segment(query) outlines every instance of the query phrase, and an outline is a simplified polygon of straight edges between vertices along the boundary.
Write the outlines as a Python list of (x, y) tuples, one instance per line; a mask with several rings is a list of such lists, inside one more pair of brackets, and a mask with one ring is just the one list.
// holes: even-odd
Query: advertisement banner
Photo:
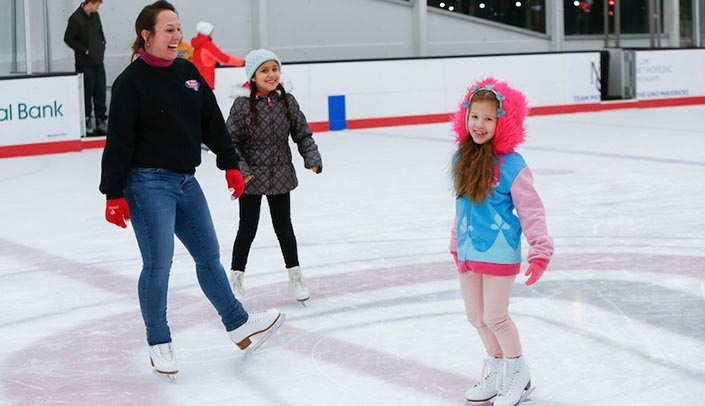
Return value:
[(636, 51), (636, 93), (638, 99), (682, 98), (687, 97), (701, 96), (705, 95), (705, 79), (702, 74), (702, 69), (705, 64), (705, 50), (672, 50)]
[(32, 77), (13, 79), (9, 78), (0, 80), (0, 147), (25, 144), (38, 144), (71, 141), (79, 141), (81, 136), (81, 117), (82, 97), (80, 93), (79, 76), (75, 75), (66, 75), (62, 76)]

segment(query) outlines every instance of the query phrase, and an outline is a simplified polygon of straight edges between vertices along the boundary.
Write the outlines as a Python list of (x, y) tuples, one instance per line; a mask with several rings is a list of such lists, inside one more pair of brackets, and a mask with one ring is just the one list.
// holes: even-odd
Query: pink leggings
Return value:
[(498, 276), (479, 274), (470, 271), (459, 274), (460, 284), (468, 321), (476, 328), (489, 356), (495, 357), (514, 358), (523, 354), (517, 329), (508, 313), (509, 299), (516, 276)]

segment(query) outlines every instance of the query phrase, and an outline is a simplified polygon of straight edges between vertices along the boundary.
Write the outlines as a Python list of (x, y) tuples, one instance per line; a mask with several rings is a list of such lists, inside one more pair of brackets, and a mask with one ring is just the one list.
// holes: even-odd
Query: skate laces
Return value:
[(481, 387), (479, 386), (484, 386), (488, 384), (491, 377), (491, 371), (490, 362), (489, 360), (485, 360), (485, 361), (482, 368), (480, 381), (474, 386), (476, 386)]
[(499, 392), (498, 396), (501, 397), (508, 396), (508, 393), (515, 391), (514, 387), (518, 384), (518, 378), (521, 373), (521, 370), (518, 359), (511, 368), (506, 361), (500, 370), (499, 379), (498, 392)]
[(258, 323), (266, 318), (267, 318), (268, 312), (268, 311), (264, 310), (266, 311), (261, 311), (257, 312), (249, 313), (249, 317), (247, 323), (248, 324), (254, 324)]
[(156, 354), (160, 359), (161, 361), (170, 362), (174, 361), (174, 355), (171, 343), (160, 344), (156, 345)]
[(505, 379), (507, 366), (506, 362), (503, 362), (498, 372), (498, 379), (496, 385), (498, 393), (498, 396), (501, 397), (504, 392), (505, 383)]

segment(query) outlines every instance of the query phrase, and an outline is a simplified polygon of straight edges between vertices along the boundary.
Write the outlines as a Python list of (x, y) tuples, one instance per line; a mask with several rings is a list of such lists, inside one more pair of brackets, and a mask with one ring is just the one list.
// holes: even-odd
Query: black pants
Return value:
[[(248, 255), (258, 227), (262, 195), (254, 195), (242, 194), (239, 199), (239, 226), (233, 248), (231, 270), (245, 271)], [(276, 195), (266, 195), (274, 230), (282, 252), (286, 267), (291, 268), (299, 265), (296, 239), (291, 221), (290, 210), (290, 193)]]
[(106, 104), (106, 74), (104, 64), (97, 65), (76, 65), (76, 71), (83, 74), (84, 88), (85, 117), (90, 117), (94, 111), (96, 119), (105, 120), (107, 117), (106, 113), (107, 109)]

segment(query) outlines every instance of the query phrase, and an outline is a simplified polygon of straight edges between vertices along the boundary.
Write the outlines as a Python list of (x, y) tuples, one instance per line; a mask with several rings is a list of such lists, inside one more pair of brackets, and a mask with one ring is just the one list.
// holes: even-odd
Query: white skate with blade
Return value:
[(240, 360), (244, 361), (261, 346), (282, 326), (286, 318), (286, 316), (283, 312), (278, 319), (266, 332), (258, 341), (251, 345), (247, 347), (244, 354)]
[[(531, 402), (530, 394), (536, 389), (532, 385), (529, 389), (525, 389), (516, 405), (518, 405), (524, 402)], [(478, 406), (482, 405), (493, 404), (495, 400), (495, 398), (484, 401), (474, 401), (466, 400), (465, 406)]]
[(517, 358), (511, 359), (505, 359), (503, 367), (500, 373), (500, 380), (501, 384), (498, 385), (499, 394), (494, 400), (494, 406), (515, 406), (523, 402), (530, 400), (528, 396), (532, 393), (534, 389), (531, 384), (529, 369), (522, 355)]
[[(270, 309), (265, 311), (253, 313), (249, 313), (248, 321), (243, 325), (229, 332), (231, 340), (242, 350), (245, 350), (242, 360), (246, 359), (272, 336), (281, 326), (284, 322), (285, 318), (285, 314), (281, 313), (276, 309)], [(253, 344), (250, 338), (263, 332), (265, 333)]]
[(164, 343), (151, 346), (149, 346), (149, 351), (150, 363), (153, 369), (153, 372), (159, 376), (163, 376), (169, 379), (171, 383), (175, 382), (175, 374), (178, 373), (178, 364), (176, 360), (173, 348), (171, 343)]
[(309, 290), (306, 285), (299, 265), (291, 268), (287, 268), (288, 273), (289, 277), (289, 289), (292, 293), (295, 299), (305, 307), (306, 307), (306, 301), (310, 298), (310, 294)]

